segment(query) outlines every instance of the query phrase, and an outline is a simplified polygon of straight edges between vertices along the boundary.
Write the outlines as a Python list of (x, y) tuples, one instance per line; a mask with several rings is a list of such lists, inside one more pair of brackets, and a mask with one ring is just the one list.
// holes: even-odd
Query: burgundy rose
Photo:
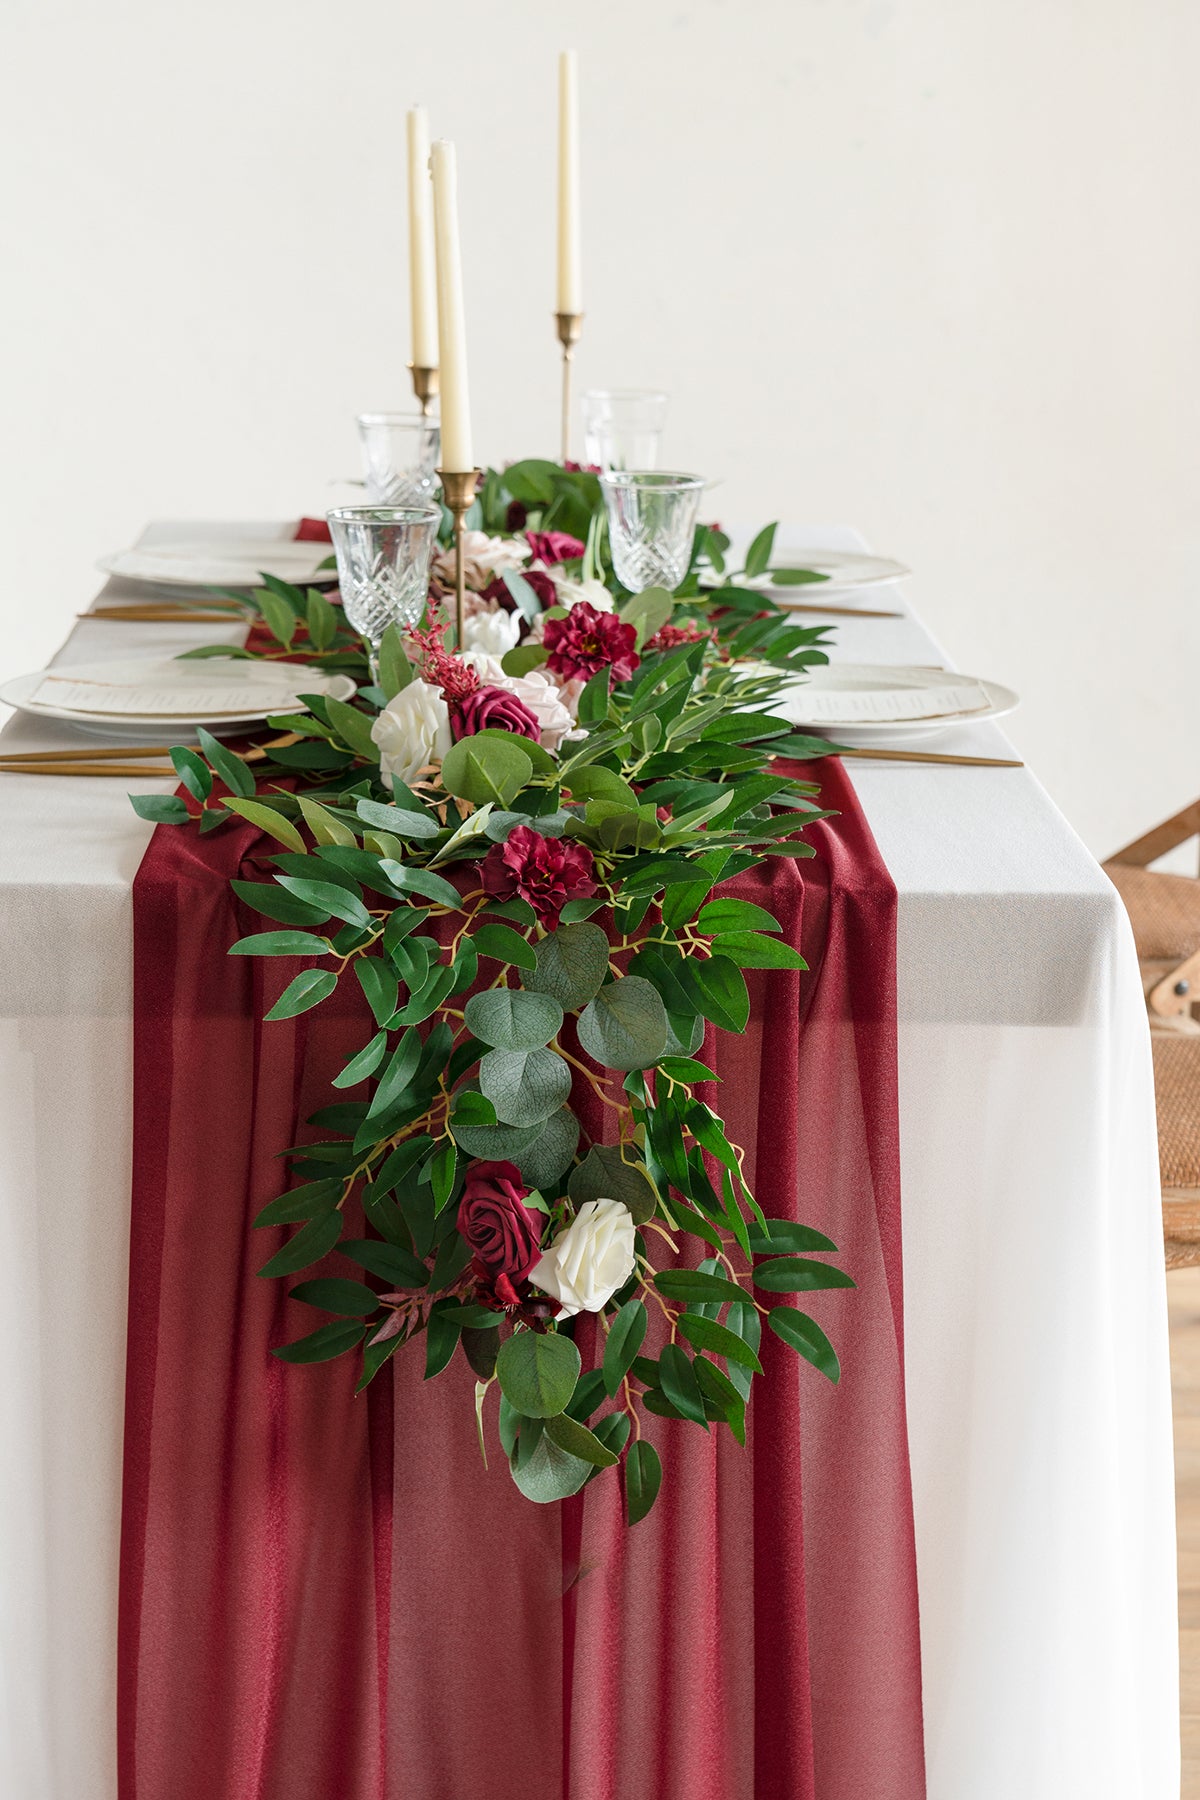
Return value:
[(566, 460), (563, 465), (565, 471), (572, 473), (583, 473), (598, 474), (602, 472), (599, 465), (589, 464), (582, 464), (576, 461)]
[(590, 853), (581, 845), (544, 837), (527, 826), (514, 827), (504, 845), (494, 845), (479, 867), (483, 886), (488, 893), (499, 899), (522, 898), (532, 906), (541, 924), (554, 927), (567, 900), (592, 896), (596, 889)]
[(565, 680), (576, 678), (587, 680), (599, 670), (608, 666), (615, 681), (623, 681), (630, 678), (640, 661), (635, 648), (637, 630), (612, 613), (600, 611), (585, 601), (579, 601), (562, 620), (547, 619), (543, 632), (543, 642), (548, 652), (548, 669)]
[(505, 730), (536, 741), (540, 741), (540, 724), (533, 711), (514, 692), (495, 686), (481, 686), (468, 693), (453, 705), (451, 713), (451, 729), (456, 740), (472, 735), (485, 729)]
[(507, 1161), (477, 1162), (469, 1171), (457, 1216), (458, 1231), (473, 1250), (477, 1274), (491, 1287), (506, 1307), (521, 1304), (514, 1284), (525, 1281), (540, 1255), (539, 1240), (546, 1220), (542, 1214), (522, 1204), (529, 1189), (522, 1183), (518, 1167)]
[(532, 557), (548, 566), (582, 557), (585, 550), (584, 543), (568, 533), (552, 530), (527, 532), (526, 538)]
[(528, 515), (527, 507), (519, 500), (511, 500), (506, 511), (506, 530), (511, 533), (518, 531), (525, 525)]
[[(557, 592), (552, 579), (544, 569), (525, 569), (520, 571), (522, 578), (532, 589), (543, 608), (549, 608), (557, 603)], [(504, 610), (510, 612), (515, 610), (516, 604), (511, 592), (502, 577), (497, 577), (482, 592), (481, 597), (488, 601), (494, 601)]]

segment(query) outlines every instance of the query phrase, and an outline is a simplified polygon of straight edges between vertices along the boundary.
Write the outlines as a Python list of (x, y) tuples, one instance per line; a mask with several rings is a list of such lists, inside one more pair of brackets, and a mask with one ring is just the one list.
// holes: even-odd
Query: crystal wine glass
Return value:
[(657, 390), (626, 389), (622, 390), (589, 390), (583, 400), (586, 461), (602, 469), (653, 469), (657, 465), (660, 440), (666, 419), (668, 394)]
[(377, 677), (377, 655), (383, 633), (391, 622), (410, 630), (419, 622), (427, 599), (431, 556), (435, 546), (442, 512), (436, 504), (408, 507), (343, 507), (327, 513), (337, 561), (341, 598), (347, 620), (369, 642), (372, 677)]
[(625, 588), (636, 593), (655, 585), (672, 591), (681, 583), (690, 563), (693, 540), (705, 479), (693, 474), (648, 470), (607, 471), (599, 481), (605, 501), (613, 563), (618, 579)]
[(423, 415), (380, 412), (368, 412), (357, 416), (368, 499), (375, 506), (403, 507), (425, 504), (432, 498), (440, 446), (440, 425)]

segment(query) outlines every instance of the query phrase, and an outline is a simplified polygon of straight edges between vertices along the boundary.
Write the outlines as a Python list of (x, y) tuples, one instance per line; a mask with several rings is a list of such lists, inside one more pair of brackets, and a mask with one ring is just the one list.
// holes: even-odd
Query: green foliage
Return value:
[[(732, 887), (747, 869), (810, 852), (798, 835), (819, 813), (817, 789), (793, 770), (835, 746), (792, 728), (780, 697), (797, 672), (824, 658), (824, 629), (802, 627), (752, 583), (816, 580), (811, 571), (773, 571), (774, 525), (751, 542), (740, 587), (718, 529), (698, 527), (688, 574), (675, 592), (622, 593), (609, 564), (597, 478), (536, 458), (487, 474), (470, 522), (503, 534), (516, 501), (533, 529), (571, 532), (586, 548), (569, 575), (604, 581), (635, 634), (641, 663), (625, 683), (600, 669), (578, 697), (578, 728), (557, 750), (494, 728), (459, 740), (434, 772), (384, 786), (372, 730), (378, 713), (418, 672), (417, 650), (394, 625), (384, 633), (374, 679), (339, 607), (266, 576), (251, 601), (278, 649), (356, 681), (350, 701), (314, 694), (271, 725), (290, 736), (251, 763), (209, 732), (170, 753), (185, 795), (133, 797), (143, 819), (211, 831), (239, 817), (273, 842), (250, 844), (261, 879), (233, 881), (241, 931), (230, 955), (302, 960), (266, 1018), (294, 1019), (336, 993), (338, 1021), (355, 1020), (330, 1097), (290, 1153), (290, 1184), (254, 1221), (284, 1237), (260, 1273), (301, 1279), (290, 1296), (333, 1317), (272, 1354), (292, 1363), (362, 1354), (361, 1389), (400, 1347), (422, 1339), (425, 1377), (437, 1376), (461, 1350), (474, 1375), (482, 1447), (487, 1386), (499, 1383), (499, 1441), (520, 1492), (543, 1505), (571, 1495), (621, 1462), (629, 1523), (648, 1513), (662, 1485), (662, 1463), (643, 1429), (660, 1417), (728, 1431), (743, 1443), (764, 1328), (834, 1382), (839, 1360), (819, 1324), (777, 1297), (852, 1285), (825, 1235), (797, 1221), (763, 1217), (720, 1116), (715, 1058), (700, 1054), (707, 1032), (744, 1032), (750, 1016), (746, 971), (805, 971), (778, 918)], [(511, 1164), (545, 1249), (589, 1201), (616, 1201), (632, 1219), (638, 1261), (604, 1307), (593, 1366), (584, 1370), (571, 1325), (535, 1310), (506, 1315), (458, 1226), (460, 1201), (482, 1162)], [(582, 855), (595, 889), (547, 909), (536, 879), (498, 895), (486, 858), (521, 825)], [(502, 660), (513, 677), (546, 666), (546, 647), (528, 638)], [(532, 623), (541, 609), (532, 584), (513, 570), (503, 577), (518, 612)], [(666, 622), (699, 633), (665, 653), (647, 648)]]
[(502, 1393), (514, 1408), (528, 1418), (547, 1418), (563, 1412), (570, 1400), (581, 1370), (580, 1353), (571, 1339), (557, 1334), (523, 1330), (515, 1333), (501, 1345), (496, 1370)]
[(580, 1043), (596, 1061), (609, 1068), (626, 1070), (649, 1067), (667, 1049), (668, 1021), (662, 999), (651, 983), (638, 976), (626, 976), (615, 980), (601, 989), (580, 1014), (578, 1024)]

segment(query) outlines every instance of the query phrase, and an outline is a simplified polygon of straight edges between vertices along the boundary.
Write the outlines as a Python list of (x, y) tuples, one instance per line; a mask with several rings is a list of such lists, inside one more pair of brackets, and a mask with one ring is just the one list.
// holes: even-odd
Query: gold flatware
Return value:
[(831, 615), (855, 618), (875, 619), (886, 618), (902, 618), (906, 615), (900, 610), (884, 610), (853, 607), (831, 604), (824, 605), (808, 603), (797, 603), (778, 601), (781, 611), (814, 615)]
[[(0, 747), (0, 766), (12, 772), (22, 770), (34, 772), (76, 767), (81, 764), (117, 763), (125, 759), (169, 756), (172, 746), (159, 744), (87, 749), (80, 748), (6, 753)], [(247, 762), (258, 762), (265, 759), (271, 751), (300, 742), (300, 734), (288, 731), (244, 752), (230, 749), (230, 753)], [(150, 773), (146, 770), (124, 768), (120, 772)], [(158, 772), (170, 775), (175, 773), (173, 767)]]
[(1015, 759), (976, 757), (946, 753), (862, 747), (841, 749), (836, 753), (844, 758), (968, 766), (1006, 768), (1020, 768), (1025, 766), (1022, 761)]
[(180, 622), (193, 623), (204, 622), (238, 623), (249, 620), (252, 616), (249, 610), (231, 607), (227, 610), (209, 609), (194, 609), (171, 605), (150, 605), (130, 604), (100, 607), (75, 615), (81, 619), (120, 622)]
[(0, 758), (0, 773), (19, 773), (29, 775), (134, 777), (139, 779), (164, 778), (178, 780), (174, 766), (160, 767), (143, 763), (123, 764), (115, 762), (98, 762), (86, 761), (70, 762), (14, 763)]

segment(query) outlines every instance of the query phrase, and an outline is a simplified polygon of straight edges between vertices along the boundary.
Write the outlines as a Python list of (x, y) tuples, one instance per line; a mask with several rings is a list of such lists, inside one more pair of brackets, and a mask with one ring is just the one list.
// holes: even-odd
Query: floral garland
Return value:
[[(275, 647), (196, 652), (298, 657), (360, 677), (353, 702), (306, 695), (309, 711), (270, 720), (285, 735), (251, 761), (208, 734), (171, 754), (189, 798), (133, 797), (142, 817), (212, 830), (240, 815), (280, 844), (271, 881), (232, 883), (240, 900), (275, 927), (240, 938), (230, 954), (303, 959), (267, 1020), (293, 1018), (355, 981), (373, 1017), (373, 1031), (333, 1081), (354, 1095), (313, 1115), (319, 1139), (292, 1152), (293, 1185), (259, 1213), (258, 1227), (298, 1227), (259, 1273), (292, 1278), (338, 1251), (348, 1271), (300, 1280), (291, 1295), (331, 1317), (273, 1354), (295, 1364), (360, 1354), (362, 1388), (401, 1345), (423, 1338), (427, 1378), (462, 1351), (476, 1377), (476, 1419), (486, 1461), (486, 1396), (499, 1386), (498, 1437), (516, 1484), (533, 1501), (556, 1501), (620, 1462), (630, 1524), (650, 1510), (663, 1474), (644, 1415), (726, 1425), (742, 1443), (763, 1324), (833, 1381), (838, 1357), (816, 1321), (779, 1297), (854, 1283), (822, 1255), (837, 1248), (815, 1229), (763, 1216), (719, 1114), (694, 1091), (716, 1077), (697, 1057), (706, 1027), (744, 1031), (750, 1007), (743, 969), (805, 968), (769, 912), (726, 891), (731, 879), (767, 858), (813, 854), (797, 835), (818, 812), (814, 787), (787, 774), (778, 759), (829, 752), (769, 709), (796, 669), (824, 660), (822, 628), (808, 629), (726, 571), (727, 541), (715, 527), (698, 529), (690, 571), (678, 590), (624, 594), (607, 565), (595, 473), (537, 461), (487, 473), (464, 542), (469, 595), (463, 653), (448, 651), (438, 603), (454, 579), (453, 552), (444, 529), (424, 630), (386, 633), (373, 685), (359, 645), (328, 598), (272, 580), (249, 603)], [(742, 575), (751, 580), (769, 567), (774, 527), (753, 541)], [(597, 1352), (585, 1370), (573, 1322), (595, 1314)], [(682, 1236), (699, 1241), (701, 1260), (682, 1255)]]

